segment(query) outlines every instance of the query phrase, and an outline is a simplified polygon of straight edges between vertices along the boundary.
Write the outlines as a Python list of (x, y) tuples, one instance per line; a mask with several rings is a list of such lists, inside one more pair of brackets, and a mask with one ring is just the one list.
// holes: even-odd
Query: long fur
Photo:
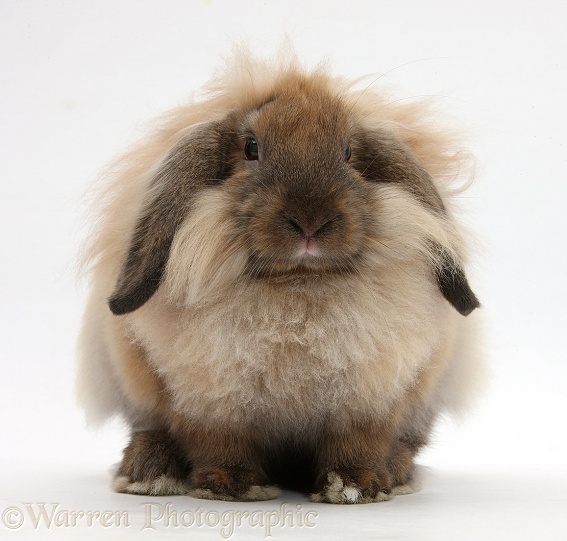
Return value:
[[(475, 314), (465, 319), (442, 295), (434, 274), (459, 270), (448, 279), (468, 283), (461, 272), (467, 257), (465, 238), (454, 217), (453, 187), (467, 176), (469, 159), (453, 137), (431, 123), (428, 106), (392, 100), (369, 87), (357, 91), (350, 82), (329, 76), (322, 68), (308, 74), (292, 59), (273, 67), (241, 53), (207, 88), (202, 99), (168, 113), (148, 139), (114, 163), (101, 195), (94, 231), (83, 261), (92, 285), (80, 341), (79, 394), (90, 421), (101, 422), (115, 414), (124, 417), (135, 431), (167, 430), (184, 446), (183, 432), (204, 439), (213, 432), (241, 430), (254, 445), (269, 447), (289, 440), (305, 442), (312, 450), (331, 433), (347, 432), (364, 419), (389, 424), (404, 444), (409, 436), (426, 439), (433, 419), (441, 413), (461, 411), (475, 392), (482, 365), (477, 347)], [(361, 247), (365, 256), (361, 261), (343, 253), (350, 272), (273, 273), (266, 278), (254, 278), (271, 260), (250, 267), (250, 236), (240, 234), (242, 223), (235, 197), (245, 176), (238, 168), (230, 180), (190, 188), (186, 205), (175, 211), (175, 226), (163, 237), (164, 257), (154, 262), (162, 277), (134, 307), (123, 308), (124, 315), (113, 315), (107, 305), (109, 297), (119, 306), (121, 281), (131, 283), (139, 265), (125, 275), (128, 258), (148, 256), (133, 254), (133, 246), (151, 232), (140, 231), (144, 213), (152, 217), (164, 183), (179, 182), (202, 165), (179, 165), (172, 156), (204, 125), (259, 109), (279, 94), (287, 96), (323, 95), (339, 102), (358, 129), (380, 134), (391, 147), (392, 162), (410, 181), (375, 183), (364, 190), (365, 218), (349, 218), (360, 210), (347, 193), (340, 201), (346, 239), (360, 224), (372, 223)], [(352, 487), (329, 466), (321, 478), (334, 480), (313, 498), (318, 501), (351, 501), (356, 493), (361, 501), (380, 501), (387, 493)], [(236, 500), (205, 482), (195, 493)], [(187, 459), (201, 465), (206, 442)], [(266, 204), (268, 208), (284, 196), (275, 189)], [(212, 149), (217, 143), (216, 131), (205, 141)], [(473, 292), (469, 307), (459, 311), (467, 313), (477, 306)], [(181, 205), (175, 191), (169, 195), (172, 206)], [(363, 186), (363, 169), (352, 178)], [(254, 477), (247, 488), (263, 483)], [(332, 496), (344, 483), (346, 492)], [(351, 245), (362, 235), (352, 233)]]

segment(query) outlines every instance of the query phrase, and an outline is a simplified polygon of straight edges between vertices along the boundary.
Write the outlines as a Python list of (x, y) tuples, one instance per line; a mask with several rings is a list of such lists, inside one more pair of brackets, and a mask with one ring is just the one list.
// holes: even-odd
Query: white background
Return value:
[[(313, 1), (246, 1), (2, 0), (0, 7), (0, 300), (1, 304), (0, 455), (0, 539), (119, 537), (139, 532), (144, 524), (143, 503), (172, 501), (176, 511), (277, 511), (282, 503), (318, 513), (315, 527), (276, 528), (273, 539), (324, 539), (519, 540), (567, 538), (567, 502), (565, 356), (566, 253), (567, 3), (546, 1)], [(476, 185), (462, 197), (468, 225), (480, 235), (483, 246), (474, 257), (475, 285), (487, 323), (487, 350), (493, 374), (491, 386), (465, 424), (440, 424), (431, 447), (420, 458), (426, 469), (423, 491), (382, 504), (345, 507), (309, 504), (301, 495), (286, 492), (279, 501), (251, 504), (230, 504), (181, 498), (157, 499), (113, 494), (109, 489), (109, 466), (118, 461), (127, 434), (116, 424), (95, 433), (87, 431), (73, 398), (74, 345), (86, 292), (77, 283), (74, 258), (84, 237), (82, 195), (106, 162), (139, 136), (142, 124), (164, 110), (186, 101), (207, 79), (232, 42), (246, 41), (257, 54), (268, 56), (276, 50), (286, 32), (307, 65), (328, 57), (335, 73), (347, 76), (389, 72), (375, 84), (397, 87), (399, 98), (438, 95), (442, 109), (471, 131), (470, 146), (479, 162)], [(34, 527), (24, 503), (60, 503), (59, 510), (128, 511), (131, 527)], [(161, 536), (221, 539), (220, 527), (175, 528), (162, 522), (154, 525)], [(265, 531), (245, 523), (233, 534), (235, 539), (264, 539)], [(13, 532), (7, 527), (22, 508), (24, 524)]]

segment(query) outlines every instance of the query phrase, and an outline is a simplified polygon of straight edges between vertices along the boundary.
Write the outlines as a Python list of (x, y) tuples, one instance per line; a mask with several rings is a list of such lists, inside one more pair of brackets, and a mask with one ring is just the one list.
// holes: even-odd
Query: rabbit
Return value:
[(414, 461), (440, 415), (464, 410), (473, 396), (483, 367), (475, 309), (481, 306), (465, 274), (468, 240), (457, 220), (453, 186), (468, 169), (468, 154), (461, 151), (453, 134), (437, 126), (428, 104), (396, 100), (370, 86), (360, 90), (354, 82), (330, 75), (326, 68), (306, 69), (296, 61), (269, 63), (241, 54), (208, 84), (199, 99), (165, 114), (145, 140), (112, 165), (98, 197), (97, 216), (84, 258), (91, 287), (79, 343), (78, 390), (89, 421), (100, 422), (119, 415), (132, 433), (111, 485), (116, 492), (153, 495), (187, 494), (204, 499), (251, 501), (277, 498), (282, 486), (304, 491), (312, 501), (343, 504), (378, 502), (418, 490)]

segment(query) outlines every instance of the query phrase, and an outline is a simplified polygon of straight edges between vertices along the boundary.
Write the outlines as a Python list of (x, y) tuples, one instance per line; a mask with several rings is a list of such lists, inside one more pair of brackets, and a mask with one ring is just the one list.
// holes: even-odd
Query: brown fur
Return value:
[(155, 480), (163, 475), (182, 481), (186, 479), (189, 471), (189, 466), (181, 450), (173, 439), (164, 431), (142, 431), (134, 433), (128, 446), (124, 449), (123, 458), (116, 476), (127, 476), (131, 482), (139, 482)]
[[(453, 215), (449, 181), (465, 163), (445, 138), (423, 120), (424, 108), (391, 104), (372, 91), (355, 92), (346, 83), (318, 71), (308, 74), (290, 64), (274, 76), (260, 65), (246, 64), (249, 78), (228, 77), (212, 85), (210, 99), (174, 111), (151, 139), (124, 158), (119, 173), (108, 187), (100, 223), (87, 257), (92, 268), (92, 292), (83, 329), (80, 379), (86, 401), (95, 410), (123, 414), (134, 431), (115, 482), (115, 490), (147, 494), (191, 493), (199, 497), (232, 500), (268, 499), (277, 495), (273, 482), (286, 483), (300, 471), (314, 500), (341, 503), (379, 501), (411, 490), (414, 456), (425, 443), (436, 417), (445, 410), (456, 410), (472, 390), (470, 374), (480, 372), (474, 352), (474, 322), (463, 319), (479, 305), (464, 273), (466, 245)], [(246, 155), (245, 146), (252, 139), (258, 144), (258, 160)], [(105, 405), (97, 404), (97, 394), (107, 398)]]

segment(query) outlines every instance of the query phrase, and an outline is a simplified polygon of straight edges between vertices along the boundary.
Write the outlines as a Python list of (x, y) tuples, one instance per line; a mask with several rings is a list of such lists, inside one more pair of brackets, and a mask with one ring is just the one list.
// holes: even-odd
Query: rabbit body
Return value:
[(80, 343), (79, 386), (83, 404), (93, 420), (121, 414), (132, 428), (132, 438), (114, 481), (115, 491), (147, 494), (190, 493), (199, 497), (232, 500), (256, 500), (277, 497), (276, 482), (284, 484), (298, 473), (314, 501), (357, 503), (382, 500), (415, 489), (413, 458), (426, 441), (437, 415), (460, 408), (474, 389), (480, 370), (474, 316), (464, 318), (479, 305), (464, 275), (465, 244), (452, 214), (445, 181), (462, 162), (448, 151), (452, 141), (423, 123), (423, 108), (390, 104), (371, 91), (355, 93), (347, 84), (320, 71), (308, 74), (290, 65), (274, 74), (266, 66), (249, 64), (246, 75), (225, 76), (212, 85), (209, 99), (173, 111), (150, 139), (122, 159), (105, 192), (101, 220), (88, 252), (93, 282)]

